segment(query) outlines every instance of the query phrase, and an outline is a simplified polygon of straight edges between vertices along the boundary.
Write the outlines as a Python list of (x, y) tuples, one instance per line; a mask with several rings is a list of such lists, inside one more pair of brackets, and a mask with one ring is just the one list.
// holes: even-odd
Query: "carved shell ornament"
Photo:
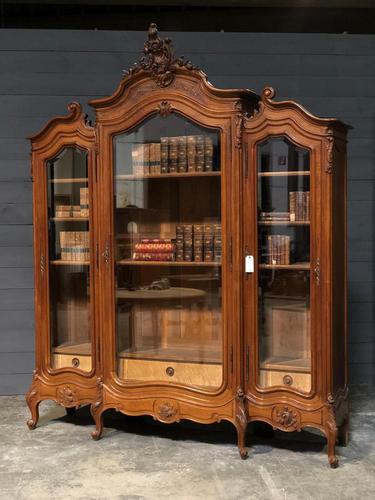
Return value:
[(134, 64), (128, 71), (125, 71), (125, 75), (132, 75), (137, 73), (142, 70), (150, 74), (159, 87), (167, 87), (172, 83), (175, 77), (175, 72), (178, 67), (184, 67), (191, 70), (199, 69), (189, 61), (185, 61), (183, 57), (175, 58), (173, 47), (170, 38), (161, 39), (158, 35), (157, 25), (153, 23), (149, 25), (148, 34), (148, 39), (144, 45), (144, 53), (139, 62)]
[(274, 422), (278, 424), (281, 428), (287, 431), (300, 430), (300, 415), (298, 411), (285, 405), (278, 405), (273, 408), (272, 415)]

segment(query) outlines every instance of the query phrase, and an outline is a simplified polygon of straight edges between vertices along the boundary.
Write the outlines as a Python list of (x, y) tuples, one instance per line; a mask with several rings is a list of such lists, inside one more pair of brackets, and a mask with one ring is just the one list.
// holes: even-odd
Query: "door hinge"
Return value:
[(248, 177), (248, 171), (249, 173), (248, 164), (248, 146), (246, 142), (244, 145), (244, 169), (243, 167), (244, 178), (247, 179)]

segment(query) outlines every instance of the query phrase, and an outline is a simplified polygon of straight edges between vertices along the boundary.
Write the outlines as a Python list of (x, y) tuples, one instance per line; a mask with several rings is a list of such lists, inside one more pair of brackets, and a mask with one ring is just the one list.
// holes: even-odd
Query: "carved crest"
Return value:
[(170, 38), (161, 39), (158, 35), (157, 25), (153, 23), (149, 25), (148, 34), (148, 39), (144, 45), (144, 53), (139, 62), (134, 64), (125, 74), (133, 75), (142, 70), (150, 74), (159, 87), (168, 87), (174, 80), (176, 67), (184, 67), (192, 70), (198, 68), (188, 61), (185, 61), (183, 57), (175, 58), (173, 47)]
[(166, 117), (168, 116), (173, 112), (171, 104), (167, 101), (162, 101), (158, 104), (157, 109), (161, 117)]
[(78, 396), (76, 390), (69, 385), (67, 385), (62, 387), (57, 390), (57, 401), (64, 406), (68, 407), (71, 406), (75, 406), (78, 402)]
[(272, 415), (272, 420), (276, 423), (278, 427), (285, 431), (289, 431), (300, 430), (300, 415), (298, 411), (285, 405), (278, 405), (273, 408)]
[(171, 401), (156, 401), (154, 407), (155, 417), (162, 422), (169, 423), (179, 421), (179, 407), (177, 402)]

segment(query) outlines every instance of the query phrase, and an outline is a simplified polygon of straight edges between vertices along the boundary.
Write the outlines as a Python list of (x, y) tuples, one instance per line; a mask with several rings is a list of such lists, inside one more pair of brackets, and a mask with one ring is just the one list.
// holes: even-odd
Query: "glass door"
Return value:
[(258, 385), (264, 389), (276, 386), (290, 387), (307, 394), (311, 389), (311, 340), (310, 317), (310, 233), (310, 155), (308, 150), (297, 146), (284, 137), (273, 137), (259, 144), (257, 149), (258, 217), (258, 318), (259, 359)]
[(51, 367), (55, 369), (68, 367), (90, 372), (92, 368), (90, 326), (90, 306), (91, 294), (89, 224), (91, 215), (90, 205), (88, 167), (88, 151), (72, 146), (64, 148), (55, 158), (47, 162), (48, 202), (49, 270)]
[(220, 133), (216, 130), (203, 128), (175, 113), (167, 117), (153, 116), (135, 128), (113, 138), (114, 164), (115, 273), (117, 368), (119, 378), (127, 382), (160, 382), (186, 385), (208, 390), (216, 390), (221, 386), (223, 378), (222, 281), (221, 173), (220, 158)]

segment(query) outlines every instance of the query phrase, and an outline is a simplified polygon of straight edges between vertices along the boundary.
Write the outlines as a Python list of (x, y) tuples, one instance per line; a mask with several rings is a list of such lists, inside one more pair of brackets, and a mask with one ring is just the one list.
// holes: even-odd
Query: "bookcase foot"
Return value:
[(336, 455), (335, 449), (336, 445), (337, 437), (337, 428), (333, 429), (329, 429), (327, 432), (327, 446), (328, 458), (329, 464), (331, 468), (337, 468), (339, 464), (339, 461)]
[(103, 430), (103, 422), (102, 409), (94, 403), (95, 404), (92, 404), (90, 409), (91, 413), (92, 416), (95, 422), (96, 428), (91, 434), (91, 436), (94, 441), (98, 441), (101, 438)]
[(39, 398), (39, 394), (36, 387), (33, 382), (30, 388), (25, 397), (27, 404), (31, 414), (31, 418), (27, 421), (27, 425), (30, 430), (34, 430), (36, 428), (39, 418), (39, 405), (41, 401)]

